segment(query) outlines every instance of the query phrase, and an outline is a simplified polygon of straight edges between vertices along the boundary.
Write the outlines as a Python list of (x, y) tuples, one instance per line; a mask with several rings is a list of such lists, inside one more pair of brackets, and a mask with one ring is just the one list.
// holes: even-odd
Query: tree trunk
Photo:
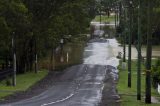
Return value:
[(55, 69), (55, 65), (54, 62), (55, 64), (54, 59), (54, 47), (52, 47), (51, 52), (50, 65), (50, 71), (53, 71)]

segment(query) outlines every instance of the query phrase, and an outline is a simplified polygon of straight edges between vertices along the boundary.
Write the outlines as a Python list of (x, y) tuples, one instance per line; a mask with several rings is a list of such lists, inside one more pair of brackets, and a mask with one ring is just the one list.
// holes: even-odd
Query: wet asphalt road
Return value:
[(77, 65), (79, 66), (74, 66), (70, 68), (68, 68), (64, 74), (58, 79), (57, 80), (54, 86), (45, 92), (41, 94), (38, 96), (22, 101), (15, 103), (5, 105), (7, 106), (96, 106), (100, 103), (102, 95), (102, 90), (104, 86), (103, 83), (107, 75), (107, 74), (111, 74), (109, 73), (107, 73), (108, 68), (107, 66), (97, 65)]
[[(110, 89), (104, 92), (109, 95), (107, 96), (112, 96), (116, 95), (115, 88), (116, 88), (114, 82), (118, 78), (117, 76), (117, 72), (116, 68), (110, 65), (106, 65), (109, 63), (114, 65), (115, 59), (113, 59), (114, 56), (112, 52), (112, 47), (105, 41), (102, 43), (98, 43), (94, 41), (89, 44), (84, 53), (85, 63), (80, 65), (73, 66), (65, 70), (63, 74), (57, 79), (56, 78), (54, 86), (48, 89), (48, 90), (37, 96), (18, 102), (2, 105), (0, 106), (99, 106), (102, 101), (103, 96), (102, 91), (103, 93), (103, 88), (108, 89), (106, 88)], [(107, 106), (112, 106), (112, 104), (111, 104)], [(99, 49), (99, 52), (96, 51)]]

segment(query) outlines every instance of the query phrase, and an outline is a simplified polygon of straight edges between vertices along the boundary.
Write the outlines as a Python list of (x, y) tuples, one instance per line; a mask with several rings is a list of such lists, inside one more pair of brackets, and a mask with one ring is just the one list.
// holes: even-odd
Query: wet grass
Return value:
[[(8, 86), (7, 87), (6, 82), (5, 80), (0, 82), (0, 99), (1, 99), (6, 96), (10, 95), (18, 91), (24, 91), (26, 90), (37, 82), (44, 78), (48, 73), (48, 71), (46, 70), (42, 70), (40, 71), (36, 74), (33, 72), (29, 72), (25, 74), (23, 74), (17, 75), (17, 80), (16, 78), (17, 82), (17, 84), (14, 88), (14, 86)], [(10, 79), (9, 79), (10, 81), (12, 80)]]
[(134, 96), (122, 95), (121, 98), (123, 101), (122, 100), (121, 106), (160, 106), (160, 104), (145, 104), (144, 100), (140, 101), (138, 101), (136, 100), (136, 96)]
[[(105, 15), (101, 17), (101, 21), (104, 22), (113, 22), (114, 20), (114, 16), (111, 16), (109, 17)], [(100, 16), (97, 15), (93, 21), (96, 22), (100, 22)]]
[[(120, 79), (119, 77), (119, 82), (117, 86), (118, 92), (120, 94), (122, 102), (121, 101), (121, 106), (159, 106), (160, 104), (151, 104), (147, 105), (144, 103), (145, 91), (145, 73), (144, 75), (145, 71), (144, 71), (145, 69), (143, 64), (142, 67), (141, 82), (142, 99), (141, 101), (137, 101), (136, 95), (137, 93), (137, 63), (136, 61), (132, 61), (132, 87), (130, 88), (127, 87), (128, 81), (128, 73), (126, 68), (126, 70), (122, 70), (120, 66), (119, 67), (120, 72), (119, 75)], [(160, 97), (155, 89), (152, 88), (152, 96), (159, 98), (160, 98)], [(153, 64), (155, 63), (154, 61)]]

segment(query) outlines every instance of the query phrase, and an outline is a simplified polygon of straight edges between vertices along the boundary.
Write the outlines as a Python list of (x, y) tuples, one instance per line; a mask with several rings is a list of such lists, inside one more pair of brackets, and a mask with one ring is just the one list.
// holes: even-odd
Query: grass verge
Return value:
[(6, 81), (4, 81), (0, 82), (0, 99), (1, 99), (6, 96), (10, 95), (18, 91), (24, 91), (26, 90), (37, 82), (44, 78), (48, 73), (48, 71), (46, 70), (42, 70), (40, 71), (36, 74), (33, 72), (29, 72), (25, 74), (17, 75), (17, 80), (16, 78), (17, 82), (17, 85), (15, 87), (11, 86), (6, 86)]
[[(109, 17), (105, 15), (101, 17), (101, 21), (104, 22), (113, 22), (114, 20), (114, 16), (111, 16)], [(94, 22), (99, 22), (100, 20), (100, 16), (97, 15), (93, 21)]]
[[(137, 101), (137, 95), (136, 97), (137, 91), (137, 63), (136, 61), (132, 61), (132, 87), (130, 88), (127, 87), (128, 82), (127, 78), (128, 80), (128, 72), (126, 67), (126, 70), (122, 70), (119, 66), (120, 73), (119, 74), (119, 82), (117, 86), (118, 92), (120, 95), (122, 100), (121, 105), (122, 106), (160, 106), (160, 104), (145, 104), (144, 100), (145, 94), (145, 78), (144, 71), (142, 71), (141, 78), (141, 91), (142, 91), (141, 95), (142, 95), (141, 99), (142, 99), (141, 101)], [(152, 88), (152, 96), (159, 98), (160, 98), (160, 97), (155, 89)], [(142, 70), (144, 70), (145, 69), (143, 64), (142, 66)]]

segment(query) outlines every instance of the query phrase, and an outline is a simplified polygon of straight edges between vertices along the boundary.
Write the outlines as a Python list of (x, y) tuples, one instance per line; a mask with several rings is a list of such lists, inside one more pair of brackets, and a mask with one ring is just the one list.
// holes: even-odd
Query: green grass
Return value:
[(125, 97), (123, 94), (122, 98), (123, 102), (122, 100), (121, 106), (160, 106), (160, 104), (152, 104), (154, 103), (150, 104), (145, 104), (143, 99), (143, 101), (138, 101), (136, 100), (136, 96), (129, 96), (125, 95)]
[[(153, 104), (147, 105), (144, 103), (145, 89), (145, 80), (144, 69), (145, 69), (143, 65), (142, 66), (142, 71), (143, 69), (142, 73), (143, 73), (141, 76), (141, 86), (142, 90), (141, 88), (142, 93), (141, 96), (142, 94), (142, 99), (141, 101), (137, 101), (136, 99), (137, 89), (137, 68), (136, 61), (132, 61), (132, 87), (130, 88), (127, 87), (128, 82), (127, 78), (128, 80), (128, 74), (127, 70), (124, 70), (120, 69), (119, 78), (120, 76), (119, 81), (119, 82), (117, 86), (118, 92), (120, 94), (122, 101), (121, 106), (159, 106), (160, 104)], [(160, 98), (160, 97), (157, 92), (156, 90), (152, 89), (152, 96), (159, 98)]]
[(24, 91), (26, 90), (33, 85), (38, 81), (45, 77), (48, 73), (48, 71), (46, 70), (42, 70), (44, 71), (40, 71), (36, 74), (33, 72), (29, 72), (25, 74), (17, 75), (17, 80), (16, 78), (17, 82), (17, 85), (15, 87), (11, 86), (6, 86), (6, 82), (5, 84), (6, 81), (4, 81), (0, 82), (0, 98), (2, 99), (4, 97), (14, 93), (17, 91)]
[[(114, 20), (114, 16), (110, 16), (108, 19), (108, 16), (102, 16), (101, 19), (102, 22), (113, 22)], [(100, 22), (100, 16), (96, 16), (94, 20), (92, 21), (96, 22)]]

